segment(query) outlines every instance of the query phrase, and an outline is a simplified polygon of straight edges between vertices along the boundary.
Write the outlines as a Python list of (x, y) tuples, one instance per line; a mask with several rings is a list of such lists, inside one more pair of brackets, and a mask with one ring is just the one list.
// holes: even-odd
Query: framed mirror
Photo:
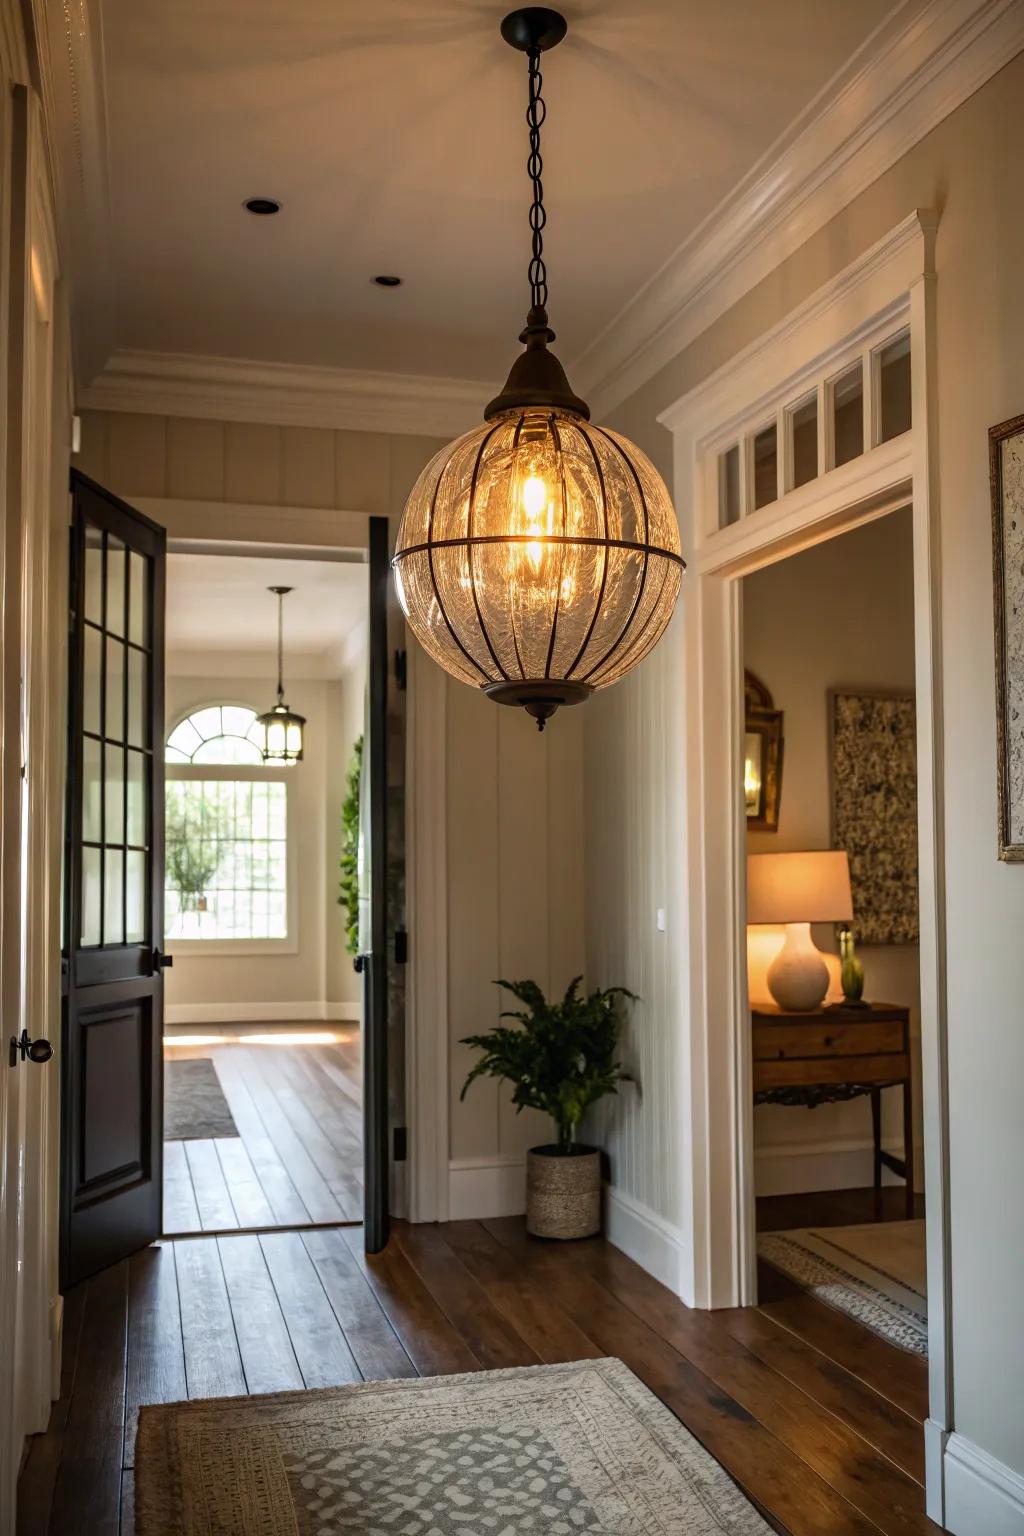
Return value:
[(747, 828), (751, 830), (777, 831), (780, 810), (783, 754), (783, 711), (776, 709), (770, 692), (757, 676), (746, 669), (745, 686), (744, 796)]

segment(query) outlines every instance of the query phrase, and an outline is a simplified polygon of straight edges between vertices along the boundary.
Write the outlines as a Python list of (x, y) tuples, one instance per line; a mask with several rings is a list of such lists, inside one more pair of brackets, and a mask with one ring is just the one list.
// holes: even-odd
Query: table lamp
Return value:
[(813, 851), (747, 856), (747, 923), (786, 925), (785, 943), (769, 967), (766, 978), (769, 991), (779, 1007), (788, 1011), (812, 1011), (820, 1005), (829, 987), (829, 971), (810, 934), (811, 922), (852, 922), (853, 913), (848, 861), (846, 851)]

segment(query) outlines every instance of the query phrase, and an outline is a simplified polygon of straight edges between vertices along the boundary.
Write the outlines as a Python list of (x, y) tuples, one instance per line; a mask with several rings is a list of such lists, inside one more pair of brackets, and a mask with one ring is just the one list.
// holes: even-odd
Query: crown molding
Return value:
[(763, 158), (569, 367), (577, 388), (590, 400), (597, 416), (606, 414), (641, 386), (821, 228), (1024, 48), (1024, 7), (1016, 0), (925, 0), (921, 5), (905, 3), (883, 22), (766, 153)]
[(95, 379), (77, 397), (80, 408), (206, 418), (230, 421), (439, 436), (455, 436), (481, 421), (484, 406), (493, 392), (494, 384), (478, 381), (133, 350), (115, 351)]

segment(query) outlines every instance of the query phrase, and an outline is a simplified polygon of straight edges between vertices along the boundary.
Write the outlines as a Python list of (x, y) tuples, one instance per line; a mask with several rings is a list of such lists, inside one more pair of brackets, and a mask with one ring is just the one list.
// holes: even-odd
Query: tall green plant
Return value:
[(342, 844), (339, 904), (345, 906), (347, 914), (346, 933), (346, 951), (353, 956), (359, 953), (359, 916), (358, 909), (359, 895), (358, 862), (360, 826), (360, 796), (364, 737), (360, 736), (355, 742), (346, 777), (346, 791), (341, 813), (342, 827)]
[(225, 817), (218, 805), (198, 795), (189, 796), (190, 784), (184, 782), (168, 784), (165, 802), (165, 875), (167, 886), (178, 892), (182, 911), (195, 910), (200, 899), (210, 887), (220, 867)]
[(466, 1037), (461, 1043), (475, 1047), (484, 1053), (465, 1080), (461, 1098), (475, 1079), (486, 1075), (511, 1082), (517, 1113), (527, 1106), (549, 1114), (555, 1123), (559, 1152), (568, 1155), (572, 1150), (579, 1124), (588, 1107), (606, 1095), (616, 1093), (619, 1082), (632, 1080), (616, 1058), (620, 1036), (619, 998), (635, 998), (625, 987), (614, 987), (584, 995), (580, 993), (581, 976), (574, 979), (560, 1002), (550, 1003), (534, 981), (496, 981), (526, 1006), (524, 1010), (504, 1010), (500, 1017), (518, 1020), (518, 1027), (499, 1026), (485, 1034)]

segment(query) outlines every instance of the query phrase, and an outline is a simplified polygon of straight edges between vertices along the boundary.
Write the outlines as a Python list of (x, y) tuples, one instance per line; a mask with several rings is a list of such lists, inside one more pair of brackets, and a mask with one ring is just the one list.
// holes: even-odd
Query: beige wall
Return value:
[[(953, 1356), (957, 1429), (1001, 1461), (1024, 1474), (1024, 1358), (1021, 1297), (1024, 1292), (1024, 1224), (1017, 1219), (1024, 1154), (1022, 994), (1024, 990), (1024, 870), (996, 860), (994, 661), (987, 427), (1024, 410), (1024, 287), (1024, 174), (1019, 153), (1024, 56), (1019, 56), (614, 414), (613, 425), (635, 437), (670, 473), (670, 441), (655, 416), (918, 207), (940, 211), (937, 245), (938, 446), (941, 506), (941, 653), (944, 676), (945, 825), (953, 1291)], [(627, 902), (665, 860), (666, 802), (659, 789), (673, 765), (651, 763), (644, 749), (657, 710), (681, 694), (684, 678), (656, 655), (637, 678), (591, 703), (586, 723), (588, 854), (607, 804), (641, 801), (649, 810), (614, 863), (588, 864), (588, 950), (592, 974), (611, 969), (630, 919)], [(622, 1101), (611, 1138), (616, 1181), (672, 1220), (682, 1199), (660, 1167), (667, 1137), (662, 1123)], [(639, 1016), (635, 1032), (658, 1041), (653, 1068), (660, 1078), (677, 1070), (680, 1006)], [(650, 924), (630, 962), (633, 973), (667, 974), (665, 955)], [(615, 896), (595, 904), (594, 875), (614, 878)], [(624, 739), (630, 744), (605, 755), (600, 748)]]
[[(785, 740), (779, 830), (748, 832), (748, 851), (769, 853), (830, 847), (831, 821), (827, 689), (840, 686), (914, 691), (913, 520), (909, 507), (755, 573), (743, 581), (744, 664), (768, 686), (776, 706), (784, 711)], [(808, 1109), (761, 1105), (754, 1115), (757, 1192), (763, 1194), (870, 1184), (872, 1178), (870, 1101), (866, 1098)], [(916, 1142), (921, 1143), (920, 1090), (919, 969), (917, 945), (858, 946), (865, 969), (867, 998), (910, 1006), (915, 1052)], [(902, 1136), (902, 1098), (896, 1090), (884, 1095), (883, 1136), (899, 1148)], [(750, 977), (751, 1003), (769, 1000), (763, 972), (770, 956), (764, 952)], [(815, 931), (818, 945), (836, 951), (834, 932), (825, 924)], [(916, 1184), (924, 1188), (919, 1157)]]

